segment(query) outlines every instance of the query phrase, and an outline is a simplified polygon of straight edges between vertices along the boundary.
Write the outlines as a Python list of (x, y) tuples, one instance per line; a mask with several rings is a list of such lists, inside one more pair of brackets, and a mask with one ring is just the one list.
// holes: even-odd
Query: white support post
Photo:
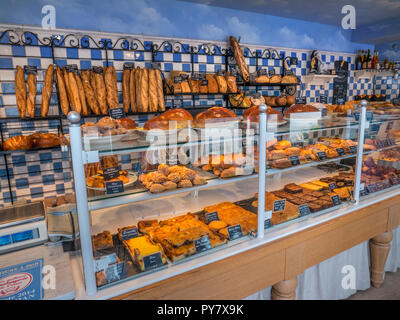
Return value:
[(68, 119), (70, 123), (69, 129), (73, 170), (76, 201), (79, 225), (80, 234), (81, 250), (83, 263), (86, 293), (88, 295), (94, 295), (97, 290), (96, 285), (91, 236), (90, 220), (85, 179), (85, 174), (82, 156), (82, 142), (80, 120), (80, 115), (74, 111), (68, 113)]
[(357, 154), (356, 161), (356, 172), (355, 179), (354, 196), (354, 200), (355, 204), (359, 204), (360, 194), (360, 190), (362, 170), (363, 155), (364, 147), (363, 149), (365, 133), (366, 125), (366, 111), (367, 101), (362, 99), (361, 104), (361, 110), (359, 119), (358, 142)]
[(265, 205), (266, 177), (266, 145), (267, 115), (266, 113), (267, 107), (264, 103), (264, 105), (259, 106), (260, 111), (259, 130), (260, 135), (259, 138), (259, 147), (258, 145), (259, 153), (259, 170), (258, 201), (258, 219), (257, 238), (264, 238), (264, 227)]

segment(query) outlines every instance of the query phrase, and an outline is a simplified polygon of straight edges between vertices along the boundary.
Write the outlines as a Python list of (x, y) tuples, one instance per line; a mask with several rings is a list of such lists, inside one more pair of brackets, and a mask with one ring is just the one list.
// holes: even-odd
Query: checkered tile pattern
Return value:
[[(71, 164), (59, 150), (53, 151), (21, 152), (9, 154), (6, 162), (10, 164), (9, 176), (14, 199), (40, 199), (58, 194), (68, 193), (73, 188)], [(114, 46), (116, 50), (96, 48), (91, 40), (82, 38), (79, 48), (58, 47), (54, 48), (54, 62), (61, 67), (67, 64), (77, 64), (80, 69), (86, 69), (95, 66), (106, 66), (106, 57), (110, 64), (115, 66), (117, 72), (119, 99), (122, 104), (122, 71), (124, 62), (134, 62), (135, 66), (149, 67), (152, 60), (151, 45), (159, 45), (163, 42), (158, 38), (138, 36), (139, 42), (133, 39), (120, 41)], [(0, 118), (18, 116), (14, 84), (15, 66), (34, 65), (38, 67), (36, 115), (40, 116), (41, 92), (46, 68), (53, 62), (53, 53), (51, 48), (39, 45), (35, 39), (30, 46), (10, 45), (8, 35), (0, 39)], [(160, 62), (164, 77), (169, 77), (169, 72), (173, 70), (192, 72), (206, 72), (213, 73), (225, 68), (225, 57), (221, 52), (222, 46), (210, 46), (211, 50), (215, 49), (216, 55), (207, 55), (207, 48), (200, 48), (201, 42), (182, 39), (180, 43), (164, 44), (160, 50), (154, 54), (154, 62)], [(321, 60), (332, 68), (335, 60), (344, 60), (349, 62), (351, 71), (348, 86), (348, 99), (352, 100), (355, 95), (372, 93), (374, 84), (365, 80), (354, 81), (354, 63), (355, 55), (330, 52), (321, 52)], [(62, 129), (58, 120), (51, 121), (15, 122), (3, 122), (2, 127), (4, 138), (19, 134), (28, 134), (39, 131), (58, 132)], [(298, 58), (298, 66), (292, 66), (292, 70), (303, 82), (310, 65), (310, 57), (311, 51), (275, 48), (279, 54)], [(320, 94), (327, 95), (331, 104), (333, 92), (333, 81), (323, 86), (312, 86), (308, 88), (303, 84), (298, 87), (300, 94), (307, 97), (307, 102), (315, 102)], [(282, 60), (258, 58), (248, 56), (245, 59), (251, 73), (261, 68), (274, 69), (277, 74), (282, 73)], [(10, 204), (10, 195), (4, 157), (0, 157), (0, 204)], [(376, 79), (376, 92), (387, 93), (392, 97), (398, 94), (399, 84), (397, 79)], [(196, 106), (226, 105), (221, 94), (213, 96), (199, 96), (194, 99)], [(131, 169), (137, 165), (137, 155), (120, 155), (121, 169)], [(109, 39), (115, 44), (119, 38), (127, 35), (112, 35), (96, 33), (92, 37), (97, 43), (101, 40)], [(167, 106), (171, 106), (174, 99), (183, 101), (184, 106), (192, 105), (192, 97), (166, 97)], [(54, 86), (49, 115), (58, 115), (57, 96)], [(280, 87), (259, 88), (263, 95), (280, 95)], [(141, 115), (131, 117), (140, 124), (144, 123), (151, 115)], [(56, 38), (57, 34), (32, 28), (40, 37), (52, 35)], [(198, 50), (197, 54), (190, 55), (190, 46), (195, 46)], [(235, 66), (235, 59), (229, 59), (229, 66)], [(255, 87), (247, 87), (243, 90), (254, 92)], [(68, 125), (67, 121), (63, 121), (64, 134)], [(252, 46), (251, 51), (266, 49)], [(179, 48), (179, 52), (173, 52), (172, 48)], [(126, 50), (136, 46), (137, 50)], [(96, 121), (88, 118), (84, 121)], [(65, 35), (61, 34), (61, 40)]]
[(375, 94), (386, 94), (387, 96), (387, 100), (391, 100), (397, 98), (399, 98), (400, 93), (399, 88), (400, 90), (400, 80), (398, 74), (397, 76), (391, 77), (392, 76), (384, 77), (376, 77), (375, 84)]

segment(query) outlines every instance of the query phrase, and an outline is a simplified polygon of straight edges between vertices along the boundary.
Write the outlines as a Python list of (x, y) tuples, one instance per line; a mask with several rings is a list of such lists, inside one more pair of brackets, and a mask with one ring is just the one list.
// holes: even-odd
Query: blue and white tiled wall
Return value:
[[(17, 198), (36, 199), (72, 192), (72, 178), (71, 163), (63, 157), (60, 151), (44, 151), (22, 152), (9, 155), (8, 162), (12, 164), (9, 169), (13, 193)], [(51, 48), (42, 46), (34, 46), (38, 43), (33, 39), (32, 45), (22, 46), (10, 45), (7, 34), (0, 41), (0, 118), (18, 116), (14, 86), (15, 69), (17, 65), (34, 65), (38, 67), (37, 101), (36, 112), (40, 116), (41, 94), (45, 70), (53, 62)], [(155, 55), (154, 62), (161, 62), (161, 69), (167, 78), (170, 70), (202, 72), (216, 72), (220, 69), (225, 69), (225, 57), (221, 55), (204, 55), (200, 49), (199, 54), (193, 56), (194, 70), (191, 70), (191, 56), (189, 52), (190, 46), (197, 46), (205, 42), (182, 39), (173, 39), (183, 44), (181, 53), (171, 53), (169, 45)], [(124, 62), (134, 62), (136, 66), (149, 67), (153, 56), (149, 50), (152, 43), (160, 44), (165, 40), (158, 37), (131, 36), (142, 41), (145, 46), (136, 51), (126, 50), (128, 43), (120, 41), (117, 46), (118, 50), (107, 50), (108, 63), (115, 66), (117, 73), (119, 95), (122, 103), (122, 71)], [(87, 48), (88, 39), (82, 39), (79, 48), (55, 47), (54, 52), (55, 63), (61, 67), (67, 64), (77, 64), (80, 69), (106, 65), (106, 50)], [(351, 71), (348, 86), (348, 99), (352, 100), (355, 95), (371, 94), (374, 86), (372, 82), (365, 80), (355, 81), (354, 74), (355, 54), (330, 52), (320, 52), (322, 60), (333, 65), (334, 60), (344, 60), (349, 62)], [(19, 122), (3, 123), (4, 138), (18, 134), (28, 134), (39, 131), (58, 132), (58, 119), (49, 121)], [(303, 82), (310, 65), (310, 50), (275, 48), (279, 53), (298, 58), (298, 65), (293, 69)], [(301, 85), (301, 94), (306, 96), (308, 102), (315, 102), (317, 97), (322, 94), (327, 95), (331, 104), (333, 92), (333, 81), (323, 86), (311, 86), (306, 88), (305, 84)], [(0, 203), (9, 203), (10, 199), (4, 157), (0, 157), (0, 176), (1, 182)], [(397, 94), (399, 87), (397, 79), (378, 80), (376, 90), (391, 90), (390, 95)], [(197, 96), (195, 105), (225, 105), (221, 95), (209, 96)], [(259, 67), (270, 69), (274, 68), (277, 73), (281, 73), (282, 62), (278, 60), (258, 58)], [(39, 28), (30, 28), (29, 31), (38, 33), (39, 37), (65, 35), (69, 33), (76, 33), (76, 30), (66, 31), (44, 31)], [(118, 39), (128, 35), (90, 32), (91, 37), (96, 41), (103, 39), (110, 39), (114, 42)], [(49, 115), (58, 115), (56, 90), (53, 90)], [(256, 71), (256, 58), (245, 58), (250, 72)], [(123, 168), (129, 168), (133, 158), (127, 155), (120, 159)], [(276, 95), (280, 93), (279, 88), (263, 88), (262, 94)], [(139, 124), (143, 124), (151, 115), (132, 116)], [(248, 46), (252, 50), (263, 50), (268, 47)], [(228, 43), (217, 43), (219, 50), (226, 47)], [(171, 97), (167, 97), (167, 106), (171, 104)], [(191, 104), (190, 100), (184, 102), (185, 106)], [(67, 128), (67, 123), (64, 119), (63, 126)], [(96, 121), (88, 118), (84, 121)], [(250, 90), (255, 88), (244, 88)]]

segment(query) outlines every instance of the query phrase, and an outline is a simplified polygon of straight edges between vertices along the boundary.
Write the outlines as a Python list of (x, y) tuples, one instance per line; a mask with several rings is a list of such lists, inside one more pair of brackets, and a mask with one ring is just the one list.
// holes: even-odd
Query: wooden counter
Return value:
[(387, 200), (381, 201), (367, 207), (281, 239), (219, 261), (137, 290), (116, 297), (113, 299), (242, 299), (267, 287), (273, 286), (271, 293), (272, 299), (294, 299), (298, 276), (306, 269), (359, 244), (370, 239), (371, 261), (371, 281), (373, 286), (379, 287), (383, 281), (384, 266), (390, 247), (390, 242), (392, 238), (392, 230), (400, 225), (400, 196), (396, 196)]

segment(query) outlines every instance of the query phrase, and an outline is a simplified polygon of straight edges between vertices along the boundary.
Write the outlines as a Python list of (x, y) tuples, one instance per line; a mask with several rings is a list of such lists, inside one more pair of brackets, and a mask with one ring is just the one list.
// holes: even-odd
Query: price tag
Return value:
[(298, 58), (296, 57), (290, 57), (290, 65), (297, 65), (298, 63)]
[(124, 188), (123, 183), (122, 181), (107, 181), (105, 182), (106, 186), (106, 194), (115, 194), (124, 192)]
[(289, 159), (291, 163), (293, 166), (300, 165), (300, 161), (298, 156), (291, 156)]
[(298, 206), (298, 210), (300, 214), (300, 218), (301, 217), (311, 214), (311, 212), (309, 208), (308, 204), (303, 204)]
[(110, 283), (126, 278), (127, 275), (126, 270), (126, 266), (125, 261), (118, 263), (110, 266), (104, 270), (106, 276), (107, 282), (108, 283)]
[(327, 104), (328, 98), (326, 95), (320, 95), (319, 98), (319, 102), (323, 104)]
[(293, 75), (293, 71), (291, 70), (284, 70), (284, 76)]
[(176, 83), (177, 84), (182, 82), (182, 76), (175, 76), (174, 79), (174, 83)]
[(328, 114), (328, 110), (326, 108), (322, 108), (320, 109), (321, 111), (321, 117), (326, 117)]
[(119, 168), (117, 167), (111, 167), (107, 168), (103, 168), (103, 172), (104, 180), (106, 181), (110, 181), (108, 180), (114, 179), (120, 176), (119, 172)]
[(333, 182), (329, 184), (329, 188), (331, 192), (332, 191), (337, 188), (336, 184), (337, 183)]
[(211, 249), (211, 245), (210, 243), (209, 236), (207, 235), (205, 236), (204, 236), (199, 239), (194, 241), (195, 249), (196, 249), (196, 253), (198, 253)]
[(192, 80), (196, 81), (201, 80), (201, 75), (198, 73), (193, 73), (191, 77)]
[(367, 111), (366, 114), (366, 120), (368, 121), (372, 121), (373, 119), (373, 112), (371, 111)]
[(364, 183), (363, 182), (360, 186), (360, 196), (364, 196), (368, 194), (368, 192), (366, 188)]
[(116, 253), (111, 253), (113, 254), (106, 255), (94, 260), (95, 268), (95, 272), (100, 272), (98, 271), (104, 270), (114, 263), (115, 265), (118, 261)]
[(202, 80), (201, 82), (201, 86), (208, 86), (208, 80)]
[(151, 64), (151, 68), (156, 69), (162, 70), (161, 69), (161, 63), (159, 62), (152, 62)]
[(384, 186), (382, 182), (377, 182), (375, 185), (376, 191), (380, 191), (384, 189)]
[(157, 252), (157, 253), (143, 257), (144, 266), (145, 270), (153, 269), (163, 265), (161, 252)]
[(296, 97), (295, 99), (295, 103), (298, 104), (306, 104), (306, 97)]
[(345, 152), (343, 148), (338, 148), (336, 149), (335, 149), (339, 156), (344, 156), (345, 154)]
[(126, 115), (123, 108), (112, 108), (114, 109), (109, 109), (109, 114), (111, 118), (115, 119), (119, 119), (126, 118)]
[(37, 68), (36, 66), (26, 65), (24, 67), (24, 72), (27, 74), (35, 74), (36, 76), (37, 72)]
[(266, 76), (268, 75), (268, 71), (265, 69), (260, 69), (256, 72), (258, 72), (258, 76)]
[(345, 98), (337, 98), (337, 104), (340, 105), (344, 105), (345, 101)]
[(181, 74), (180, 76), (183, 82), (184, 81), (188, 81), (189, 79), (189, 75), (187, 74)]
[(137, 227), (135, 227), (131, 228), (122, 230), (121, 235), (123, 240), (127, 240), (138, 237), (138, 231)]
[(323, 161), (327, 159), (327, 156), (325, 152), (321, 151), (322, 152), (317, 152), (317, 156), (320, 161)]
[(172, 101), (173, 107), (182, 107), (183, 105), (183, 100), (179, 99), (173, 99)]
[(242, 225), (238, 224), (227, 228), (229, 237), (229, 240), (234, 240), (243, 236), (241, 226)]
[(270, 219), (266, 219), (265, 221), (264, 219), (264, 230), (269, 228), (272, 227), (272, 223), (271, 223)]
[(77, 73), (78, 72), (78, 68), (76, 64), (69, 64), (71, 65), (66, 65), (65, 68), (66, 72), (73, 72)]
[(206, 223), (208, 224), (213, 221), (219, 220), (218, 213), (216, 210), (215, 212), (207, 213), (205, 215)]
[(279, 212), (284, 211), (286, 203), (286, 199), (281, 199), (283, 200), (275, 200), (273, 206), (273, 212)]
[(99, 66), (93, 66), (92, 69), (93, 72), (97, 74), (102, 74), (103, 72), (103, 67)]
[(331, 199), (334, 207), (335, 206), (340, 205), (341, 203), (339, 195), (335, 195), (331, 197)]
[(377, 191), (376, 188), (375, 184), (370, 184), (372, 185), (368, 185), (367, 188), (367, 189), (369, 193), (373, 193)]
[(268, 71), (269, 78), (270, 77), (271, 77), (275, 75), (276, 73), (275, 74), (275, 69), (272, 69)]
[(232, 76), (237, 76), (238, 74), (238, 69), (235, 67), (231, 67), (230, 72)]
[(217, 75), (220, 76), (224, 76), (225, 74), (225, 70), (220, 69), (217, 71)]
[(355, 146), (350, 146), (350, 148), (349, 148), (351, 153), (355, 154), (357, 151), (357, 147)]
[(123, 65), (123, 69), (126, 70), (133, 70), (135, 68), (135, 64), (132, 62), (125, 62)]

